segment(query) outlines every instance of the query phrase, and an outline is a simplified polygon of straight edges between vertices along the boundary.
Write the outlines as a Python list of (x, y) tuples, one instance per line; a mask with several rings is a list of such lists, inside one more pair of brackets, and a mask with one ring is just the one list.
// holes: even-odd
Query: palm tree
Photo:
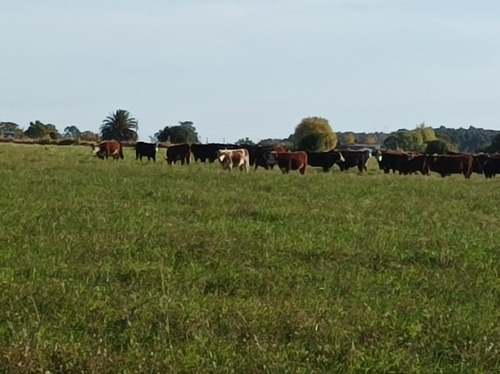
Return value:
[(101, 132), (101, 136), (103, 140), (110, 140), (112, 139), (122, 141), (133, 140), (137, 140), (137, 136), (138, 122), (135, 118), (131, 117), (129, 112), (121, 109), (106, 118), (103, 122), (100, 128)]

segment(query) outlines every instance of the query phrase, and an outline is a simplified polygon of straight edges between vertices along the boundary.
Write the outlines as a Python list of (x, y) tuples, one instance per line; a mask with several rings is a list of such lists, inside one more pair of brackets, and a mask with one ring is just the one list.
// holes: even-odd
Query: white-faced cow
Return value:
[(119, 158), (124, 159), (123, 150), (122, 144), (118, 141), (114, 140), (106, 140), (108, 141), (103, 141), (95, 145), (92, 145), (92, 153), (96, 155), (101, 159), (108, 159), (108, 157), (112, 157), (116, 162)]
[(308, 155), (308, 165), (315, 167), (321, 167), (323, 170), (323, 172), (328, 172), (332, 168), (334, 164), (345, 162), (345, 160), (341, 152), (334, 151), (324, 152), (312, 152), (306, 151)]
[(223, 170), (227, 170), (231, 171), (233, 167), (238, 168), (242, 171), (249, 172), (250, 166), (250, 159), (248, 149), (221, 149), (217, 151), (217, 156), (221, 164)]

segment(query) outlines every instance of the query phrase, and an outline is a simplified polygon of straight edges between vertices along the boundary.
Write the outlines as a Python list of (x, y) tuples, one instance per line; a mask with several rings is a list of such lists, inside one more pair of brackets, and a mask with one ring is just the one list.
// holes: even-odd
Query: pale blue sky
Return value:
[(500, 128), (500, 1), (420, 0), (272, 0), (173, 0), (98, 0), (0, 0), (1, 9), (0, 58), (0, 121), (12, 121), (25, 128), (34, 120), (54, 124), (61, 132), (66, 126), (75, 125), (81, 130), (97, 131), (103, 120), (118, 108), (128, 110), (139, 122), (139, 137), (144, 140), (166, 126), (192, 120), (203, 140), (232, 142), (247, 136), (253, 140), (287, 137), (304, 117), (317, 116), (327, 118), (335, 131), (393, 131), (400, 128), (412, 128), (423, 122), (430, 126)]

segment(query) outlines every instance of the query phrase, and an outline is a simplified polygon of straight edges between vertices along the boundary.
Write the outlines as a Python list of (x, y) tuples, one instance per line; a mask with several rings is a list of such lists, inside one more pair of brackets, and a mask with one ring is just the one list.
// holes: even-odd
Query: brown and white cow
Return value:
[(106, 140), (108, 141), (103, 141), (95, 145), (92, 145), (92, 153), (96, 155), (101, 159), (112, 157), (116, 162), (119, 158), (124, 159), (123, 150), (122, 144), (118, 141), (114, 140)]
[(217, 156), (222, 166), (222, 169), (231, 171), (233, 167), (238, 168), (242, 171), (249, 172), (250, 166), (249, 150), (241, 148), (243, 149), (221, 149), (217, 151)]
[(297, 151), (295, 152), (278, 152), (276, 157), (278, 165), (280, 169), (283, 173), (289, 173), (290, 170), (299, 170), (300, 174), (305, 174), (307, 168), (308, 162), (308, 154), (304, 151)]

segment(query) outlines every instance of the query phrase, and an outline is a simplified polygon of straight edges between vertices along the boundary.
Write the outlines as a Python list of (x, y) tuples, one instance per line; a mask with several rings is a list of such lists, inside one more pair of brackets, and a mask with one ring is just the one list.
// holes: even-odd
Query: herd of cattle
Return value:
[[(336, 150), (324, 152), (289, 151), (281, 146), (272, 146), (268, 147), (212, 143), (209, 144), (178, 144), (167, 147), (166, 154), (166, 160), (169, 165), (175, 164), (178, 160), (183, 165), (189, 165), (192, 157), (196, 161), (212, 163), (218, 159), (223, 169), (229, 171), (235, 168), (248, 172), (251, 166), (263, 168), (267, 170), (273, 169), (276, 164), (284, 174), (296, 169), (303, 175), (308, 166), (322, 168), (323, 172), (328, 172), (336, 164), (342, 172), (355, 167), (361, 173), (367, 170), (366, 164), (370, 157), (376, 157), (379, 167), (384, 173), (397, 172), (401, 175), (417, 173), (428, 175), (433, 171), (444, 177), (453, 174), (462, 174), (469, 179), (472, 173), (484, 174), (486, 178), (491, 178), (500, 172), (500, 155), (451, 153), (444, 155), (427, 155), (411, 152), (359, 150)], [(109, 140), (92, 146), (92, 153), (104, 160), (111, 156), (114, 160), (124, 159), (122, 145), (119, 141)], [(137, 142), (135, 149), (136, 155), (136, 160), (146, 157), (150, 160), (156, 161), (156, 155), (159, 149), (157, 143)]]

